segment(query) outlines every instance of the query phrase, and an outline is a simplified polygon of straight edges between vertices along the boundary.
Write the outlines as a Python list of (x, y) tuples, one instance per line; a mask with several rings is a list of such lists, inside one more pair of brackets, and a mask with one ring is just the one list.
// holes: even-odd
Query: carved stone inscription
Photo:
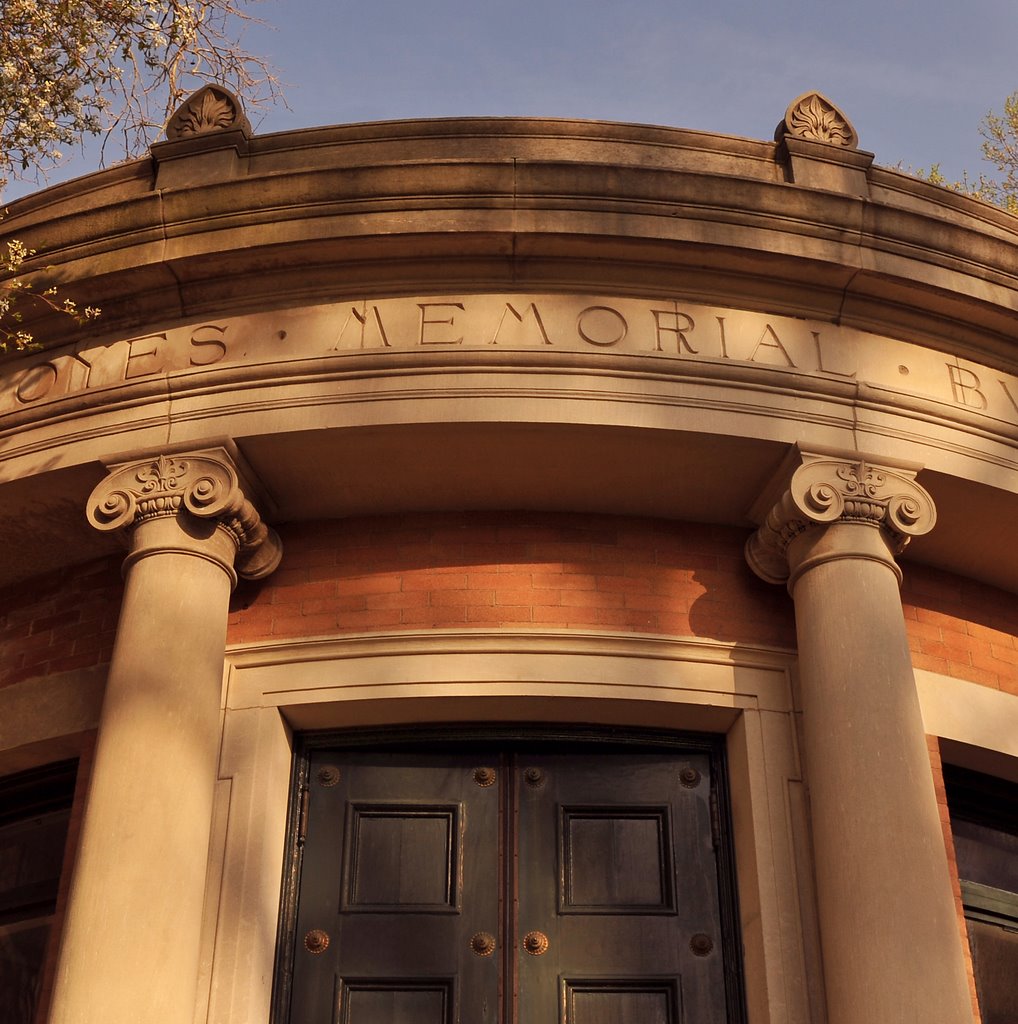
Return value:
[(514, 353), (584, 352), (596, 359), (639, 357), (661, 360), (661, 373), (696, 374), (698, 363), (719, 366), (741, 366), (772, 374), (774, 385), (811, 391), (813, 387), (795, 379), (801, 374), (850, 387), (866, 384), (888, 394), (909, 395), (940, 402), (948, 416), (953, 408), (1018, 425), (1018, 378), (923, 346), (921, 337), (910, 343), (816, 321), (653, 298), (536, 294), (487, 294), (371, 299), (232, 318), (102, 343), (90, 342), (17, 360), (0, 377), (0, 415), (40, 406), (81, 392), (127, 384), (155, 383), (167, 375), (187, 376), (231, 366), (279, 364), (279, 376), (286, 376), (286, 363), (372, 356), (383, 360), (390, 353), (417, 352), (430, 359), (443, 352), (500, 352), (511, 362)]

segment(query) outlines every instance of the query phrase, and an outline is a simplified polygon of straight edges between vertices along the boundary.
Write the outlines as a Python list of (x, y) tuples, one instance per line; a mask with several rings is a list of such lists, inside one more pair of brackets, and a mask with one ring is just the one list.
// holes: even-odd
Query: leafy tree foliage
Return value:
[[(266, 61), (243, 50), (238, 40), (246, 24), (255, 20), (243, 7), (247, 0), (0, 0), (0, 192), (10, 177), (41, 175), (61, 160), (62, 150), (89, 135), (102, 135), (116, 157), (138, 154), (150, 143), (185, 96), (208, 81), (222, 83), (244, 97), (253, 107), (279, 98), (278, 82)], [(16, 274), (33, 253), (15, 241), (0, 250), (0, 329), (0, 352), (31, 346), (32, 336), (22, 329), (19, 308), (30, 297), (83, 321), (99, 314), (59, 299), (52, 289), (35, 290)]]
[(980, 129), (984, 140), (982, 147), (984, 158), (996, 167), (1000, 177), (990, 178), (981, 175), (980, 182), (982, 197), (1007, 209), (1011, 212), (1018, 214), (1018, 92), (1012, 94), (1005, 100), (1003, 116), (991, 112), (986, 115)]
[(102, 314), (98, 307), (88, 305), (81, 310), (74, 301), (66, 297), (61, 299), (56, 288), (52, 286), (38, 290), (34, 289), (33, 282), (17, 275), (26, 259), (30, 258), (35, 253), (17, 240), (8, 240), (0, 254), (0, 275), (8, 279), (0, 281), (0, 352), (17, 351), (34, 347), (34, 336), (23, 327), (23, 306), (26, 300), (33, 299), (51, 309), (71, 317), (81, 326)]
[(1002, 115), (990, 111), (979, 125), (984, 160), (995, 168), (995, 173), (982, 173), (974, 180), (965, 173), (960, 181), (951, 181), (941, 173), (939, 164), (935, 164), (927, 171), (919, 171), (918, 176), (934, 184), (945, 186), (999, 206), (1011, 213), (1018, 215), (1018, 92), (1010, 95), (1005, 101)]
[(246, 22), (254, 20), (241, 6), (246, 0), (0, 0), (0, 157), (12, 173), (47, 167), (60, 158), (60, 145), (71, 145), (85, 135), (106, 134), (115, 143), (117, 155), (132, 155), (144, 149), (186, 95), (208, 81), (227, 85), (253, 105), (278, 97), (278, 83), (265, 61), (244, 51), (237, 40)]

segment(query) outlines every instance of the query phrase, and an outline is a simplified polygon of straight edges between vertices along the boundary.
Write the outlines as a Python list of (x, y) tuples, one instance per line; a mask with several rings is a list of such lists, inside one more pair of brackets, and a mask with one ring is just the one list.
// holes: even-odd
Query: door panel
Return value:
[(383, 1021), (389, 1024), (455, 1024), (452, 984), (439, 982), (382, 982), (372, 979), (345, 979), (341, 982), (338, 1002), (340, 1024), (378, 1024)]
[(721, 1024), (728, 1021), (716, 861), (711, 814), (712, 756), (705, 752), (645, 752), (587, 748), (577, 753), (548, 752), (548, 747), (506, 744), (501, 750), (429, 752), (315, 750), (309, 757), (306, 837), (301, 858), (290, 1024)]
[(458, 864), (461, 854), (461, 807), (457, 803), (438, 806), (419, 805), (395, 802), (386, 804), (351, 804), (348, 808), (349, 851), (346, 857), (347, 883), (344, 889), (346, 911), (383, 912), (391, 907), (405, 911), (456, 911), (458, 896)]
[(566, 807), (560, 809), (563, 879), (561, 913), (645, 913), (655, 910), (666, 913), (673, 912), (668, 809), (651, 807)]
[[(498, 786), (477, 784), (470, 761), (455, 756), (382, 752), (315, 752), (310, 758), (307, 827), (301, 868), (291, 1022), (298, 1024), (452, 1024), (459, 1020), (493, 1024), (497, 1021), (498, 967), (496, 959), (472, 954), (469, 940), (478, 931), (498, 931)], [(316, 929), (328, 934), (328, 948), (312, 953), (304, 944), (305, 936)]]
[[(546, 953), (522, 956), (519, 968), (519, 1019), (522, 1024), (599, 1024), (616, 1021), (696, 1020), (698, 1024), (720, 1024), (726, 1020), (724, 971), (721, 963), (717, 877), (712, 838), (708, 757), (618, 753), (613, 755), (525, 755), (516, 776), (517, 800), (519, 931), (539, 930), (548, 937)], [(694, 935), (707, 935), (715, 948), (705, 956), (696, 955), (690, 945)]]
[(564, 1024), (680, 1024), (679, 987), (675, 979), (645, 980), (638, 982), (619, 980), (587, 981), (566, 981), (563, 988), (564, 998)]

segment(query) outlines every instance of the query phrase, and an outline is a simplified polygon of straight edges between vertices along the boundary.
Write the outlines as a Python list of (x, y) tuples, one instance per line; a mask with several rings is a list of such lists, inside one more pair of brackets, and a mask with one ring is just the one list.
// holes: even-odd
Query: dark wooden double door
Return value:
[(507, 745), (461, 749), (447, 744), (427, 752), (315, 750), (307, 761), (289, 1015), (289, 1024), (719, 1024), (730, 1020), (723, 951), (712, 757), (705, 752), (592, 750), (562, 752), (546, 746)]

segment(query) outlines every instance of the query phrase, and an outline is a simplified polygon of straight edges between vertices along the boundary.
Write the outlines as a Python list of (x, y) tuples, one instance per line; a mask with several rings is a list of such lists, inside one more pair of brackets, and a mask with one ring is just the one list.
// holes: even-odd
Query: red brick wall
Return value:
[[(451, 627), (566, 627), (685, 636), (795, 647), (792, 605), (783, 588), (760, 583), (747, 568), (742, 553), (745, 529), (619, 517), (526, 513), (444, 513), (365, 518), (293, 525), (283, 530), (284, 558), (280, 569), (262, 585), (240, 584), (230, 617), (230, 642), (354, 632)], [(110, 657), (121, 600), (120, 559), (115, 557), (37, 579), (0, 593), (0, 687), (35, 676), (104, 664)], [(914, 665), (1018, 694), (1018, 596), (941, 571), (906, 564), (902, 597)]]
[(906, 565), (902, 594), (904, 611), (914, 666), (977, 683), (1018, 695), (1018, 596), (944, 572), (920, 566)]
[(0, 688), (28, 678), (99, 665), (109, 662), (121, 601), (120, 557), (86, 564), (61, 573), (54, 573), (0, 592)]
[(283, 532), (284, 556), (281, 568), (259, 587), (240, 587), (230, 618), (230, 642), (354, 632), (457, 627), (574, 627), (605, 631), (644, 632), (794, 647), (794, 623), (791, 603), (783, 589), (762, 583), (748, 569), (742, 551), (747, 531), (734, 528), (607, 516), (523, 513), (442, 513), (368, 518), (296, 525)]

